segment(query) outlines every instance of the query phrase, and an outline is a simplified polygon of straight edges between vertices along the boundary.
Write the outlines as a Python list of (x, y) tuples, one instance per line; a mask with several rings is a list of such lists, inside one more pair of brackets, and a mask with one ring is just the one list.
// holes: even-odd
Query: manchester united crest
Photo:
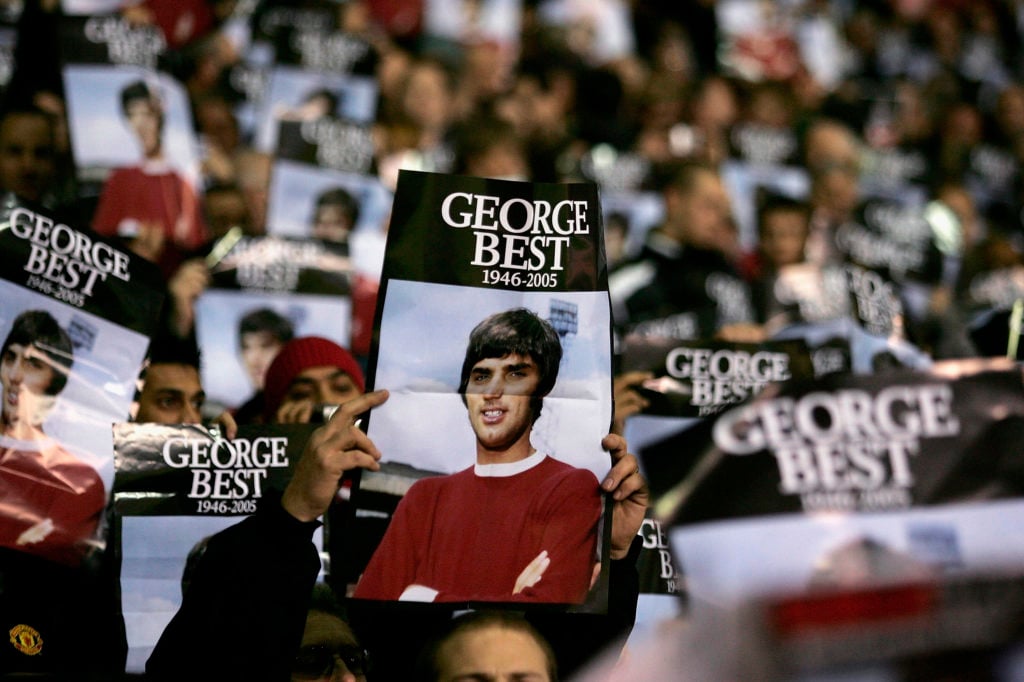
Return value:
[(30, 626), (22, 624), (18, 624), (9, 631), (10, 641), (13, 646), (20, 652), (26, 655), (33, 656), (41, 653), (43, 643), (43, 639), (38, 631)]

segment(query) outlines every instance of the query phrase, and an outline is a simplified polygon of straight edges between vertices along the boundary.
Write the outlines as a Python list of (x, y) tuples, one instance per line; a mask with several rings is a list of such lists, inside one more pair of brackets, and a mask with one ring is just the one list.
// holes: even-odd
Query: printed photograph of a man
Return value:
[(399, 503), (384, 536), (356, 586), (354, 597), (381, 600), (535, 602), (569, 604), (583, 602), (595, 575), (598, 531), (603, 506), (598, 481), (593, 471), (568, 464), (535, 447), (531, 436), (555, 384), (563, 358), (562, 341), (552, 324), (527, 308), (518, 307), (491, 314), (472, 329), (464, 352), (458, 389), (475, 441), (475, 463), (449, 475), (429, 476), (414, 483)]
[(73, 348), (68, 334), (49, 313), (43, 310), (28, 310), (16, 317), (0, 351), (0, 384), (3, 392), (0, 413), (4, 436), (0, 439), (0, 546), (22, 550), (67, 563), (73, 563), (82, 556), (85, 542), (94, 535), (106, 498), (103, 482), (95, 469), (66, 450), (43, 431), (43, 423), (66, 384), (73, 361)]

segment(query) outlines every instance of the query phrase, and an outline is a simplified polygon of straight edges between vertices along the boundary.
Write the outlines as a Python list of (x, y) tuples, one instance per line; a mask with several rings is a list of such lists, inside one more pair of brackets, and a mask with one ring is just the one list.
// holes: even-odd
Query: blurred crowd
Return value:
[[(1024, 4), (1018, 0), (538, 0), (500, 3), (487, 0), (341, 0), (322, 3), (281, 3), (292, 10), (329, 8), (336, 31), (358, 36), (376, 49), (376, 98), (371, 173), (392, 191), (400, 168), (535, 182), (596, 182), (604, 202), (609, 287), (618, 342), (643, 335), (762, 343), (793, 324), (828, 319), (808, 311), (828, 296), (808, 274), (851, 263), (876, 273), (895, 293), (901, 307), (885, 330), (914, 348), (912, 365), (940, 359), (1006, 354), (1010, 335), (1002, 315), (1024, 296)], [(264, 235), (274, 155), (257, 149), (254, 129), (242, 120), (240, 93), (231, 76), (245, 61), (252, 20), (275, 3), (240, 0), (96, 2), (136, 23), (159, 27), (169, 47), (164, 63), (187, 90), (202, 166), (194, 194), (126, 230), (119, 210), (136, 189), (85, 191), (74, 162), (61, 69), (59, 27), (67, 12), (57, 0), (0, 2), (4, 19), (16, 29), (0, 115), (0, 189), (67, 222), (111, 236), (160, 266), (168, 293), (159, 342), (155, 344), (139, 419), (178, 423), (218, 417), (224, 406), (204, 404), (197, 375), (173, 404), (156, 400), (161, 363), (197, 367), (203, 355), (195, 334), (195, 302), (212, 283), (207, 259), (215, 243), (236, 228), (248, 236)], [(351, 244), (356, 271), (350, 356), (319, 348), (343, 372), (310, 379), (303, 388), (270, 384), (231, 416), (232, 423), (310, 421), (315, 404), (339, 404), (362, 392), (388, 216), (359, 230), (347, 198), (324, 196), (310, 237)], [(291, 340), (292, 331), (271, 320), (253, 319), (240, 329), (254, 387), (261, 389), (275, 353)], [(161, 118), (143, 94), (122, 94), (122, 105), (148, 159), (159, 159)], [(646, 407), (637, 373), (616, 381), (617, 426)], [(796, 317), (779, 297), (785, 288), (807, 304)], [(287, 380), (313, 364), (292, 354)], [(311, 98), (302, 107), (331, 106)], [(438, 32), (438, 12), (450, 26)]]

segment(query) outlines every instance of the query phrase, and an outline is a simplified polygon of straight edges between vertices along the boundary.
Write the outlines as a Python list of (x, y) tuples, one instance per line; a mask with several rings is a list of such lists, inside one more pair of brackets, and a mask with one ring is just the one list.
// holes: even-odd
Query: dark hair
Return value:
[(249, 333), (268, 332), (281, 343), (286, 343), (294, 337), (294, 328), (292, 322), (286, 317), (269, 308), (259, 308), (244, 315), (239, 322), (239, 344), (243, 335)]
[(313, 218), (315, 222), (319, 214), (320, 209), (325, 206), (337, 206), (348, 216), (350, 224), (350, 229), (355, 227), (360, 214), (360, 206), (358, 201), (350, 192), (343, 188), (339, 187), (335, 187), (324, 191), (319, 194), (316, 199)]
[(32, 310), (23, 312), (16, 317), (0, 351), (0, 356), (5, 355), (9, 347), (14, 344), (33, 346), (44, 354), (54, 372), (52, 380), (45, 390), (46, 395), (56, 395), (63, 389), (67, 382), (69, 370), (73, 363), (73, 349), (70, 337), (51, 314), (43, 310)]
[(148, 353), (149, 365), (160, 364), (177, 364), (186, 365), (200, 370), (201, 355), (197, 344), (193, 338), (181, 338), (168, 334), (163, 334), (152, 338)]
[(415, 682), (436, 682), (440, 677), (442, 670), (440, 655), (444, 645), (459, 635), (492, 627), (504, 628), (525, 634), (531, 637), (543, 652), (545, 658), (548, 676), (552, 682), (557, 682), (557, 663), (555, 655), (550, 645), (536, 629), (520, 613), (507, 611), (475, 611), (458, 616), (449, 622), (445, 628), (422, 649), (417, 659), (414, 677)]
[(302, 101), (304, 104), (309, 103), (318, 98), (322, 98), (327, 100), (329, 108), (329, 114), (333, 115), (337, 113), (337, 109), (341, 102), (339, 95), (326, 88), (318, 88), (306, 94)]
[(562, 355), (562, 349), (560, 340), (552, 325), (527, 308), (516, 308), (490, 315), (471, 331), (461, 372), (459, 392), (465, 405), (465, 395), (472, 369), (477, 362), (487, 358), (500, 358), (512, 354), (529, 356), (537, 366), (539, 375), (537, 390), (531, 398), (534, 422), (540, 415), (544, 396), (550, 392), (555, 384)]
[(810, 208), (807, 203), (769, 192), (760, 199), (757, 211), (757, 229), (759, 235), (763, 234), (765, 224), (768, 214), (783, 212), (799, 213), (806, 224), (810, 218)]
[(719, 172), (714, 165), (699, 161), (686, 160), (672, 165), (663, 177), (662, 191), (673, 189), (685, 195), (695, 188), (700, 177), (705, 174), (710, 174), (719, 178)]
[(127, 116), (130, 104), (135, 101), (144, 100), (153, 103), (157, 110), (161, 110), (159, 97), (153, 91), (148, 84), (141, 80), (137, 80), (130, 83), (123, 88), (120, 92), (121, 109), (124, 115)]

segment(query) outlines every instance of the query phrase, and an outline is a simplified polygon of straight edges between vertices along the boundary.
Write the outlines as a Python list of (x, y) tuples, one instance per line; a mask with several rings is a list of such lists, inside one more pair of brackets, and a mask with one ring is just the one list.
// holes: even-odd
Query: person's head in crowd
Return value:
[(23, 440), (38, 439), (42, 434), (41, 425), (67, 382), (73, 360), (73, 349), (70, 337), (49, 312), (42, 310), (30, 310), (21, 313), (14, 320), (0, 350), (0, 382), (3, 392), (1, 416), (4, 434)]
[(665, 216), (662, 231), (666, 236), (680, 244), (702, 249), (725, 251), (731, 240), (731, 205), (727, 191), (716, 169), (711, 165), (694, 162), (687, 162), (677, 167), (669, 178), (663, 190)]
[(399, 104), (400, 114), (415, 127), (418, 135), (417, 146), (423, 148), (438, 145), (450, 125), (454, 112), (454, 88), (451, 75), (446, 67), (439, 61), (428, 58), (422, 58), (415, 61), (407, 70)]
[(752, 86), (744, 110), (745, 120), (753, 124), (774, 129), (786, 129), (791, 127), (795, 116), (795, 107), (791, 96), (785, 87), (779, 83), (765, 82)]
[(425, 647), (418, 657), (414, 679), (418, 682), (461, 682), (469, 680), (540, 682), (557, 682), (557, 662), (550, 645), (522, 615), (506, 611), (475, 611), (457, 617)]
[(604, 238), (607, 264), (610, 269), (623, 260), (627, 255), (627, 246), (630, 229), (630, 221), (628, 215), (622, 212), (616, 211), (609, 214), (606, 218), (605, 223)]
[(805, 203), (779, 196), (771, 196), (765, 200), (759, 208), (757, 222), (759, 241), (759, 250), (769, 271), (777, 271), (786, 266), (803, 262), (805, 255), (804, 251), (809, 233), (810, 211)]
[(208, 186), (203, 195), (203, 205), (206, 222), (211, 238), (215, 240), (223, 236), (234, 227), (239, 227), (245, 234), (251, 234), (252, 228), (249, 214), (249, 210), (244, 194), (236, 184), (218, 184)]
[(221, 95), (212, 94), (203, 96), (196, 102), (195, 109), (196, 122), (198, 131), (209, 144), (225, 154), (233, 154), (240, 146), (242, 141), (238, 121), (229, 101)]
[[(494, 461), (514, 461), (508, 457), (525, 458), (529, 453), (531, 428), (541, 414), (544, 398), (553, 388), (557, 378), (562, 351), (560, 339), (551, 324), (526, 308), (516, 308), (491, 315), (475, 326), (470, 334), (461, 371), (459, 390), (477, 440), (477, 461), (481, 464), (493, 463), (480, 458), (498, 458)], [(489, 413), (501, 409), (501, 418), (495, 421)]]
[(288, 318), (269, 308), (258, 308), (242, 316), (238, 326), (239, 353), (250, 382), (256, 390), (262, 390), (266, 372), (274, 358), (284, 345), (294, 337), (294, 326)]
[(320, 193), (316, 198), (312, 218), (312, 227), (311, 234), (314, 238), (327, 241), (343, 243), (347, 241), (350, 234), (356, 225), (360, 214), (360, 207), (358, 199), (347, 190), (341, 187), (333, 187)]
[(141, 423), (176, 424), (200, 423), (206, 396), (200, 378), (200, 352), (194, 342), (167, 335), (154, 337), (150, 346), (147, 363), (141, 376), (142, 386), (137, 397), (138, 408), (133, 421)]
[(727, 130), (738, 120), (739, 108), (736, 90), (730, 81), (721, 76), (709, 76), (698, 85), (694, 93), (692, 108), (692, 116), (694, 125), (707, 132)]
[(369, 655), (362, 646), (346, 620), (346, 615), (331, 589), (325, 583), (317, 583), (314, 587), (300, 647), (292, 666), (291, 682), (307, 682), (313, 680), (330, 680), (334, 682), (365, 682), (370, 663)]
[(250, 150), (240, 154), (237, 161), (238, 179), (238, 185), (242, 192), (247, 204), (252, 228), (252, 234), (257, 235), (265, 234), (269, 186), (272, 163), (272, 159), (270, 155)]
[(293, 339), (283, 346), (267, 370), (264, 385), (264, 420), (269, 423), (307, 423), (314, 419), (314, 409), (323, 405), (339, 405), (363, 393), (365, 386), (364, 374), (358, 362), (348, 351), (329, 339), (316, 336), (306, 336)]
[(478, 177), (517, 180), (529, 180), (530, 171), (525, 144), (511, 124), (494, 117), (485, 115), (469, 120), (461, 131), (458, 140), (458, 147), (461, 158), (461, 172), (467, 175)]
[(972, 150), (983, 140), (984, 122), (982, 114), (975, 105), (967, 101), (958, 101), (953, 103), (945, 110), (940, 131), (940, 156), (939, 161), (942, 172), (951, 177), (959, 177), (967, 167)]
[(145, 81), (139, 80), (126, 85), (120, 92), (121, 111), (129, 127), (139, 143), (145, 158), (152, 159), (160, 157), (162, 153), (162, 139), (164, 120), (163, 104), (157, 93)]
[(810, 126), (805, 137), (805, 163), (811, 178), (811, 203), (815, 214), (828, 223), (842, 223), (851, 216), (859, 201), (860, 147), (856, 136), (850, 128), (844, 124), (830, 119), (820, 119)]
[(36, 106), (10, 107), (0, 117), (0, 188), (13, 193), (21, 199), (33, 202), (42, 202), (51, 188), (57, 174), (55, 126), (51, 116)]
[(1003, 136), (1008, 140), (1013, 140), (1024, 134), (1024, 86), (1018, 83), (1012, 83), (1004, 88), (1000, 93), (997, 102), (995, 117)]

